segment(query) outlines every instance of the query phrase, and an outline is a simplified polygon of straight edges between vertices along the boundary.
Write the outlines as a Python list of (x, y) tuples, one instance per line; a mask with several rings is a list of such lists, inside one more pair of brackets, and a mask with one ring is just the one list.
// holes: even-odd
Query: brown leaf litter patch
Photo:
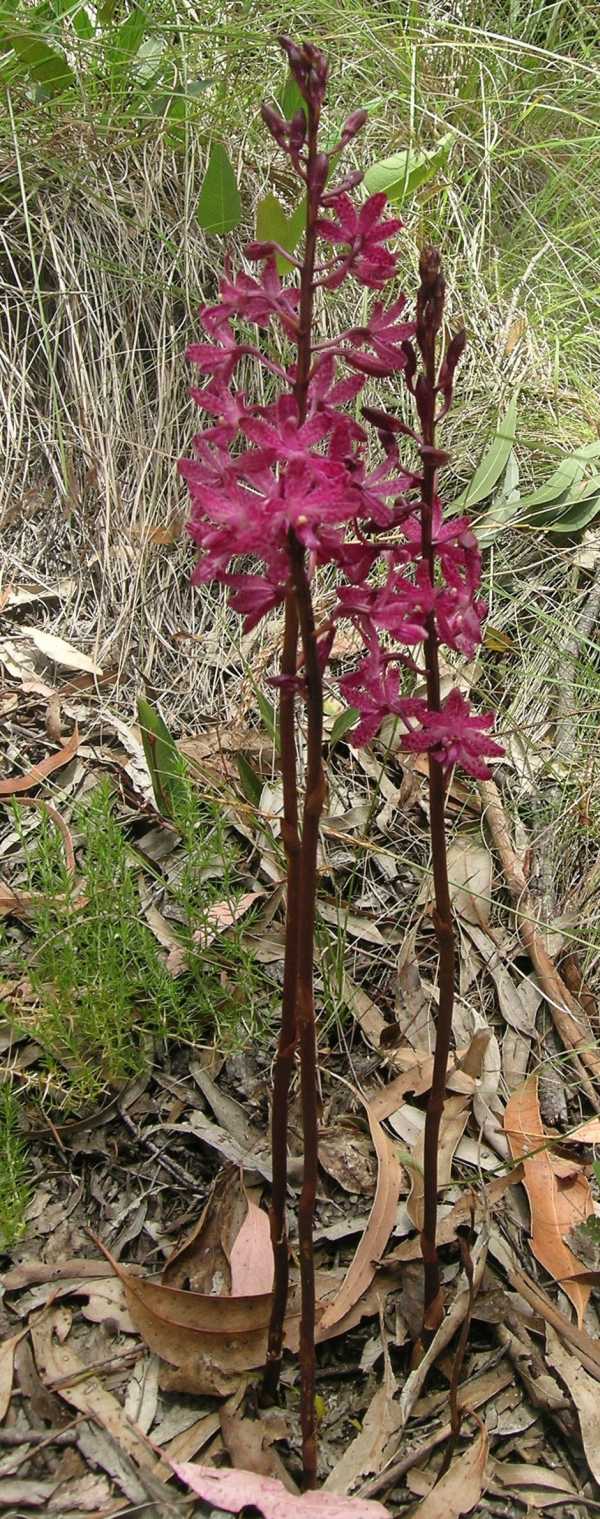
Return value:
[[(412, 1341), (419, 1328), (423, 1120), (432, 1067), (429, 1039), (437, 990), (420, 770), (388, 756), (377, 813), (345, 747), (329, 756), (330, 808), (323, 827), (320, 886), (321, 1168), (316, 1224), (321, 1475), (327, 1496), (413, 1507), (427, 1519), (466, 1512), (513, 1512), (595, 1500), (597, 1480), (595, 1387), (600, 1378), (596, 1266), (575, 1254), (580, 1226), (598, 1210), (592, 1162), (598, 1120), (585, 1115), (571, 1076), (564, 1080), (561, 1130), (545, 1119), (535, 1071), (543, 1052), (542, 1007), (547, 1004), (561, 1036), (577, 1003), (578, 1038), (564, 1038), (595, 1097), (595, 1066), (580, 1043), (593, 1025), (593, 995), (573, 962), (551, 973), (526, 925), (534, 912), (507, 852), (507, 819), (461, 787), (451, 796), (453, 892), (461, 949), (455, 1045), (441, 1130), (440, 1230), (447, 1317), (422, 1361), (416, 1361)], [(174, 1516), (193, 1511), (198, 1492), (232, 1504), (231, 1477), (245, 1475), (241, 1491), (267, 1515), (296, 1495), (299, 1472), (295, 1236), (281, 1408), (263, 1410), (255, 1397), (270, 1308), (269, 1119), (272, 1049), (266, 1036), (236, 1050), (154, 1045), (144, 1072), (75, 1115), (44, 1099), (44, 1073), (28, 979), (11, 973), (10, 955), (40, 907), (12, 862), (7, 812), (4, 910), (10, 938), (3, 995), (28, 1018), (28, 1037), (4, 1030), (5, 1059), (20, 1089), (33, 1175), (24, 1237), (6, 1253), (0, 1360), (0, 1505), (9, 1512), (47, 1511), (68, 1519), (143, 1511)], [(97, 710), (97, 675), (82, 665), (79, 686), (60, 693), (37, 673), (10, 677), (1, 698), (10, 729), (3, 787), (59, 830), (67, 872), (77, 881), (80, 845), (71, 825), (71, 798), (101, 774), (112, 776), (116, 808), (136, 824), (142, 875), (181, 848), (171, 824), (157, 812), (136, 726)], [(283, 898), (278, 843), (277, 757), (268, 735), (237, 720), (186, 742), (197, 785), (219, 799), (253, 866), (238, 909), (217, 902), (199, 947), (209, 955), (235, 926), (277, 992), (281, 974)], [(166, 960), (179, 946), (165, 891), (157, 904), (140, 886), (140, 906)], [(327, 976), (338, 930), (346, 935), (345, 961), (336, 991), (343, 1020), (330, 1019)], [(502, 886), (479, 828), (488, 823), (516, 913), (494, 909)], [(296, 1097), (293, 1093), (290, 1135), (291, 1219), (301, 1170)], [(445, 1468), (451, 1402), (461, 1413), (451, 1463)], [(369, 789), (379, 769), (366, 754), (359, 762)], [(459, 1337), (472, 1314), (464, 1362)]]

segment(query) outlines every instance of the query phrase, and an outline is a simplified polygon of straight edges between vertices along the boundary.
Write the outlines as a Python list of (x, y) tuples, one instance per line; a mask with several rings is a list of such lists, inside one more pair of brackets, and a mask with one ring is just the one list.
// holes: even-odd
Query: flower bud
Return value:
[(364, 175), (362, 171), (356, 170), (348, 174), (344, 179), (329, 190), (321, 198), (321, 202), (322, 206), (329, 206), (334, 204), (336, 199), (340, 194), (349, 192), (363, 182)]
[(304, 142), (306, 134), (306, 116), (304, 110), (300, 108), (288, 124), (288, 136), (290, 148), (294, 153), (298, 153)]
[(310, 188), (316, 195), (320, 196), (326, 182), (329, 170), (329, 155), (320, 151), (315, 158)]
[(345, 147), (364, 126), (368, 118), (368, 114), (366, 110), (362, 109), (358, 109), (350, 114), (343, 126), (341, 134), (341, 142)]
[(271, 241), (260, 242), (258, 241), (252, 241), (245, 246), (244, 251), (247, 258), (251, 261), (257, 261), (271, 256), (276, 251), (275, 244)]
[(261, 107), (261, 116), (264, 123), (270, 133), (279, 146), (287, 150), (288, 124), (280, 114), (270, 105), (264, 103)]

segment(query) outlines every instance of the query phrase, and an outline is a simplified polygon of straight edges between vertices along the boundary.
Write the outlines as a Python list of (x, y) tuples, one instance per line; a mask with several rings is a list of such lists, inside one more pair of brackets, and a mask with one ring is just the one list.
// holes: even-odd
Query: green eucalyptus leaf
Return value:
[(483, 549), (491, 544), (499, 533), (517, 514), (521, 505), (519, 491), (520, 469), (515, 451), (511, 450), (507, 463), (502, 488), (494, 498), (492, 506), (477, 521), (473, 526), (473, 530), (480, 546)]
[(301, 108), (307, 115), (307, 107), (298, 85), (292, 74), (288, 73), (283, 87), (278, 98), (278, 104), (284, 118), (289, 121)]
[(343, 739), (346, 735), (356, 724), (360, 716), (358, 709), (351, 707), (347, 707), (340, 712), (333, 723), (329, 739), (329, 745), (332, 748)]
[(165, 817), (175, 820), (179, 804), (184, 804), (187, 794), (186, 782), (182, 773), (182, 761), (175, 741), (159, 713), (145, 698), (140, 697), (137, 704), (138, 718), (146, 761), (149, 769), (158, 810)]
[(236, 760), (242, 791), (248, 802), (254, 807), (259, 807), (263, 789), (263, 782), (243, 754), (237, 754)]
[(136, 6), (129, 14), (124, 21), (107, 35), (106, 44), (106, 54), (112, 86), (118, 88), (122, 82), (139, 50), (147, 29), (148, 18), (143, 10)]
[(600, 508), (600, 475), (596, 474), (586, 484), (589, 488), (584, 492), (573, 496), (561, 504), (554, 519), (544, 524), (544, 531), (554, 535), (578, 532), (589, 525), (598, 515)]
[(261, 691), (255, 688), (257, 703), (264, 725), (275, 747), (279, 748), (279, 739), (277, 713), (275, 707), (264, 695)]
[(446, 166), (454, 137), (454, 133), (446, 133), (433, 151), (419, 152), (409, 149), (402, 150), (395, 154), (370, 166), (365, 175), (364, 182), (370, 194), (384, 191), (391, 202), (397, 206), (414, 193), (423, 184), (430, 180)]
[(503, 417), (499, 419), (493, 441), (485, 453), (468, 487), (451, 503), (450, 514), (452, 515), (459, 511), (470, 511), (490, 495), (505, 471), (515, 442), (518, 397), (515, 393)]
[(76, 11), (74, 11), (71, 18), (74, 31), (81, 41), (86, 42), (90, 40), (95, 35), (96, 27), (95, 23), (91, 18), (86, 7), (83, 3)]
[(522, 506), (526, 514), (534, 509), (556, 501), (581, 480), (587, 462), (600, 457), (600, 439), (590, 443), (582, 445), (572, 453), (565, 456), (547, 482), (523, 498)]
[[(289, 217), (278, 198), (271, 192), (258, 203), (256, 215), (256, 241), (276, 242), (292, 254), (304, 230), (306, 214), (306, 203), (304, 198)], [(286, 273), (292, 266), (288, 260), (278, 254), (276, 260), (279, 273)]]
[(233, 169), (224, 145), (219, 142), (214, 142), (211, 147), (208, 165), (197, 203), (197, 218), (200, 225), (207, 232), (214, 235), (224, 234), (235, 228), (241, 220), (241, 201)]
[(64, 55), (52, 48), (39, 36), (34, 33), (23, 31), (7, 31), (4, 35), (3, 44), (12, 48), (23, 70), (35, 84), (41, 86), (46, 94), (54, 96), (60, 94), (75, 84), (75, 77)]

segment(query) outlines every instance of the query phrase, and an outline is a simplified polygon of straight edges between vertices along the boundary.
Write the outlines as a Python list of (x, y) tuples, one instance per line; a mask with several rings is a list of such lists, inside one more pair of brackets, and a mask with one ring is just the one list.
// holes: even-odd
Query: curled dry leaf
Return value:
[(377, 1261), (385, 1250), (394, 1223), (403, 1175), (393, 1144), (372, 1112), (370, 1105), (365, 1103), (371, 1134), (377, 1157), (378, 1166), (377, 1187), (367, 1226), (339, 1291), (325, 1310), (320, 1323), (320, 1332), (329, 1329), (345, 1316), (365, 1291), (375, 1275)]
[(48, 633), (34, 626), (22, 626), (20, 632), (31, 639), (39, 651), (44, 657), (65, 668), (87, 672), (91, 674), (102, 675), (102, 668), (87, 655), (62, 638)]
[(346, 1498), (322, 1491), (309, 1492), (297, 1497), (289, 1493), (280, 1481), (247, 1471), (233, 1470), (226, 1471), (185, 1462), (172, 1465), (176, 1475), (190, 1488), (214, 1508), (220, 1508), (232, 1513), (238, 1513), (244, 1508), (250, 1506), (258, 1509), (266, 1519), (389, 1519), (389, 1511), (377, 1501), (357, 1498)]
[(477, 834), (464, 834), (456, 836), (448, 850), (448, 870), (451, 900), (456, 914), (464, 920), (484, 927), (489, 923), (492, 886), (492, 857)]
[(504, 1126), (514, 1159), (522, 1159), (524, 1182), (531, 1209), (531, 1248), (537, 1260), (562, 1287), (575, 1308), (580, 1328), (592, 1289), (582, 1281), (575, 1280), (581, 1269), (576, 1257), (565, 1242), (565, 1236), (573, 1227), (584, 1222), (594, 1210), (590, 1186), (580, 1165), (553, 1153), (548, 1147), (551, 1137), (544, 1132), (539, 1106), (537, 1076), (531, 1076), (509, 1101), (504, 1116)]
[(163, 1268), (162, 1281), (164, 1285), (212, 1295), (231, 1295), (231, 1256), (234, 1244), (247, 1214), (248, 1200), (235, 1167), (227, 1166), (216, 1178), (199, 1221), (185, 1242), (172, 1253)]
[(41, 783), (56, 770), (65, 765), (73, 758), (79, 747), (80, 741), (79, 731), (76, 725), (73, 733), (60, 750), (43, 760), (24, 775), (7, 779), (0, 782), (0, 796), (10, 796), (28, 791)]
[(14, 1369), (15, 1350), (24, 1336), (30, 1332), (28, 1328), (3, 1341), (0, 1345), (0, 1423), (4, 1420), (10, 1404), (12, 1392)]
[(465, 1453), (456, 1459), (419, 1505), (414, 1519), (459, 1519), (470, 1512), (478, 1502), (484, 1489), (489, 1452), (489, 1440), (486, 1427), (482, 1425), (478, 1438)]
[(88, 1368), (71, 1347), (63, 1341), (68, 1330), (63, 1308), (49, 1313), (44, 1312), (32, 1323), (31, 1334), (37, 1367), (43, 1382), (55, 1384), (62, 1399), (85, 1415), (89, 1415), (111, 1435), (119, 1447), (129, 1455), (139, 1467), (152, 1470), (156, 1464), (154, 1456), (141, 1435), (125, 1416), (117, 1398), (103, 1386), (98, 1377), (88, 1375)]
[(171, 1256), (165, 1267), (161, 1283), (132, 1276), (102, 1247), (124, 1287), (130, 1317), (148, 1345), (176, 1372), (165, 1372), (162, 1384), (174, 1390), (223, 1395), (233, 1390), (241, 1373), (262, 1363), (270, 1311), (273, 1265), (268, 1216), (248, 1201), (237, 1172), (230, 1167), (219, 1177), (198, 1225), (186, 1243)]

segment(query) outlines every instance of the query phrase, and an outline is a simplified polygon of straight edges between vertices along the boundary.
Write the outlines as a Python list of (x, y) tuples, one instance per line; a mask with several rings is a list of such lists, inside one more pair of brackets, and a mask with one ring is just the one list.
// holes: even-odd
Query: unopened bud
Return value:
[(354, 137), (364, 126), (368, 118), (368, 114), (366, 110), (362, 109), (358, 109), (350, 114), (343, 126), (341, 134), (341, 142), (345, 145), (351, 141)]
[(251, 261), (260, 260), (271, 256), (275, 251), (275, 244), (271, 241), (252, 241), (245, 246), (244, 251), (247, 258)]
[(315, 157), (311, 181), (311, 188), (316, 194), (320, 196), (327, 180), (329, 169), (329, 155), (320, 151)]
[(326, 195), (322, 196), (321, 202), (323, 206), (328, 206), (332, 205), (340, 194), (348, 192), (356, 187), (362, 182), (364, 175), (362, 171), (357, 170), (351, 172), (341, 181), (327, 191)]
[(261, 117), (268, 130), (280, 147), (287, 148), (287, 143), (288, 125), (284, 119), (272, 106), (263, 103), (261, 107)]
[(446, 354), (445, 365), (452, 375), (465, 349), (467, 340), (466, 330), (462, 328), (451, 340)]
[(297, 153), (301, 148), (304, 142), (306, 134), (306, 116), (304, 110), (300, 108), (288, 124), (288, 136), (290, 148), (293, 152)]
[(433, 290), (441, 274), (441, 260), (439, 250), (428, 244), (422, 251), (419, 263), (419, 272), (422, 286), (428, 293)]
[(302, 67), (303, 61), (303, 50), (288, 37), (282, 34), (279, 39), (280, 45), (287, 55), (290, 67), (294, 73)]

